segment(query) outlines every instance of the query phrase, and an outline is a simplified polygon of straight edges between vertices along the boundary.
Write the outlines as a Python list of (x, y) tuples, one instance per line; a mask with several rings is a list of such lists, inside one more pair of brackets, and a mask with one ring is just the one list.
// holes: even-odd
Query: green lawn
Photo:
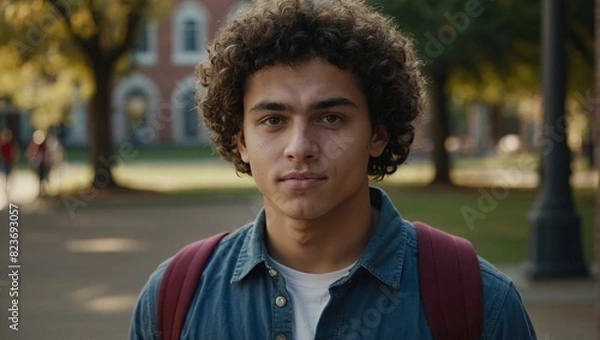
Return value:
[[(192, 146), (157, 146), (142, 145), (132, 147), (136, 155), (133, 161), (140, 160), (187, 160), (210, 159), (219, 159), (218, 155), (214, 153), (210, 146), (202, 146), (198, 145)], [(521, 154), (509, 156), (495, 155), (483, 157), (457, 157), (454, 161), (453, 168), (458, 169), (470, 169), (474, 168), (485, 169), (492, 169), (516, 167), (522, 169), (536, 169), (538, 157), (536, 154)], [(89, 150), (85, 147), (68, 147), (66, 150), (67, 160), (73, 162), (87, 162), (89, 157)], [(586, 159), (575, 156), (573, 165), (575, 170), (589, 170)], [(118, 156), (120, 151), (118, 144), (113, 146), (114, 154)], [(127, 154), (133, 151), (126, 150)], [(25, 157), (21, 157), (22, 162)]]
[[(482, 210), (478, 201), (483, 201), (482, 197), (487, 197), (484, 193), (490, 193), (490, 188), (438, 188), (407, 186), (385, 187), (388, 192), (405, 219), (423, 221), (454, 234), (467, 238), (474, 244), (480, 255), (495, 263), (515, 263), (525, 261), (527, 257), (527, 247), (529, 227), (527, 221), (527, 215), (531, 208), (536, 192), (532, 190), (512, 189), (504, 193), (500, 192), (498, 197), (506, 196), (502, 199), (494, 199), (481, 204)], [(587, 262), (592, 261), (593, 231), (593, 189), (579, 189), (574, 191), (576, 208), (582, 220), (583, 248), (584, 257)], [(477, 218), (471, 218), (471, 225), (464, 216), (464, 212), (470, 212), (473, 217), (472, 211), (479, 211)]]

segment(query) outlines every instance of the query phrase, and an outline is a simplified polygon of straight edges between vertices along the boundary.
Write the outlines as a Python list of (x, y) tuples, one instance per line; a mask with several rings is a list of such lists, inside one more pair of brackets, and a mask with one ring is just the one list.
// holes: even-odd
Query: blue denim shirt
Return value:
[[(330, 286), (330, 301), (323, 311), (318, 323), (315, 339), (432, 339), (420, 297), (417, 258), (417, 234), (412, 224), (403, 220), (387, 195), (379, 189), (371, 188), (371, 204), (380, 209), (380, 217), (371, 239), (350, 273)], [(218, 246), (207, 264), (188, 312), (180, 339), (293, 339), (294, 320), (292, 304), (297, 302), (290, 299), (284, 278), (268, 265), (265, 244), (265, 217), (263, 209), (254, 221), (225, 237)], [(484, 315), (481, 339), (535, 339), (535, 333), (519, 294), (510, 279), (486, 261), (480, 258), (484, 296)], [(161, 277), (167, 265), (168, 259), (151, 275), (142, 291), (134, 312), (130, 330), (130, 339), (159, 339), (156, 317), (157, 295)]]

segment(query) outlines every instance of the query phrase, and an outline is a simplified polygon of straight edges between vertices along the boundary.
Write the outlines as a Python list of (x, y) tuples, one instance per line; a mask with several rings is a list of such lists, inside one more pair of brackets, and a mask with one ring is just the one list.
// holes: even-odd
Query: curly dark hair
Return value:
[(196, 68), (200, 85), (207, 87), (206, 93), (197, 97), (204, 122), (210, 133), (215, 150), (226, 160), (234, 163), (237, 172), (251, 174), (250, 165), (242, 161), (237, 145), (237, 135), (242, 130), (244, 89), (248, 77), (264, 67), (279, 64), (295, 65), (313, 58), (322, 58), (342, 69), (353, 70), (367, 98), (372, 127), (382, 123), (389, 132), (390, 140), (381, 156), (369, 159), (368, 174), (378, 180), (394, 172), (407, 159), (414, 136), (413, 122), (422, 110), (424, 81), (421, 71), (421, 62), (417, 59), (412, 40), (396, 28), (390, 19), (369, 7), (362, 0), (260, 0), (236, 13), (221, 29), (209, 47), (209, 59)]

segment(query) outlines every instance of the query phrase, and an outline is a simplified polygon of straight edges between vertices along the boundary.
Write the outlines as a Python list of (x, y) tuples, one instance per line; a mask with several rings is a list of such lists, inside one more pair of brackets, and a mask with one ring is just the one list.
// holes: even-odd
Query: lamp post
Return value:
[(566, 17), (564, 0), (544, 0), (543, 5), (542, 61), (543, 67), (544, 126), (542, 137), (542, 175), (539, 192), (533, 207), (528, 216), (530, 229), (529, 260), (526, 267), (526, 274), (532, 279), (559, 277), (579, 277), (587, 275), (587, 270), (582, 258), (581, 235), (581, 220), (574, 210), (573, 201), (569, 179), (571, 173), (570, 166), (570, 153), (567, 145), (565, 121), (566, 65), (565, 40), (565, 27)]

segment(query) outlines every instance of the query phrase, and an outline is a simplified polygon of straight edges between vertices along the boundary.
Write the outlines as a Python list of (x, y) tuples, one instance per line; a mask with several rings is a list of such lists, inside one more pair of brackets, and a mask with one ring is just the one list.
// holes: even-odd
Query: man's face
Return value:
[(243, 128), (238, 144), (242, 160), (249, 164), (258, 188), (263, 195), (267, 209), (297, 220), (308, 220), (323, 217), (333, 212), (360, 194), (368, 194), (367, 166), (370, 156), (380, 156), (387, 142), (387, 133), (383, 127), (378, 127), (374, 135), (369, 117), (367, 100), (352, 72), (348, 70), (343, 70), (321, 59), (312, 59), (295, 67), (276, 65), (259, 70), (248, 79), (243, 100), (244, 109)]

